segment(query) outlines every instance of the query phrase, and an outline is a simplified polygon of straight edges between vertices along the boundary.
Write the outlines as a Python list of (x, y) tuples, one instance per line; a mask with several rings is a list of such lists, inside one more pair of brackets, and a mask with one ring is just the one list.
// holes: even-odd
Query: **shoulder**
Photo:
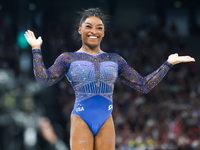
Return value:
[(72, 55), (70, 54), (74, 52), (64, 52), (60, 54), (59, 57), (64, 57)]
[(120, 55), (116, 53), (107, 53), (107, 54), (109, 57), (111, 59), (117, 62), (117, 63), (124, 62), (125, 61), (123, 57)]
[(69, 62), (67, 63), (71, 62), (71, 61), (75, 54), (74, 52), (64, 52), (62, 53), (58, 56), (56, 60), (60, 61)]
[(58, 56), (60, 57), (58, 58), (71, 58), (77, 55), (77, 53), (75, 52), (64, 52)]
[(111, 58), (117, 58), (121, 57), (119, 54), (115, 53), (109, 53), (105, 52), (105, 55), (110, 57)]

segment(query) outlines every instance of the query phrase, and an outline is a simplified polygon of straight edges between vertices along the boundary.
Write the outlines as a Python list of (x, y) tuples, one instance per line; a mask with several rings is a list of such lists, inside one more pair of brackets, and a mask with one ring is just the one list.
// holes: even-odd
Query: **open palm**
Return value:
[(40, 49), (43, 41), (42, 41), (41, 37), (38, 37), (37, 40), (33, 32), (29, 30), (27, 30), (24, 35), (27, 41), (30, 45), (32, 48), (33, 49)]
[(184, 62), (194, 62), (195, 60), (195, 59), (189, 56), (178, 56), (177, 52), (176, 54), (172, 54), (169, 56), (167, 61), (171, 63), (173, 65)]

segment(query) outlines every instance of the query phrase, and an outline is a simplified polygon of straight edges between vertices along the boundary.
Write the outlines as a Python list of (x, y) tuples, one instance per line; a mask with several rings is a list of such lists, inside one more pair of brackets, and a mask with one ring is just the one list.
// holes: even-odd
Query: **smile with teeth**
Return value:
[(89, 36), (89, 38), (96, 39), (98, 37), (94, 36)]

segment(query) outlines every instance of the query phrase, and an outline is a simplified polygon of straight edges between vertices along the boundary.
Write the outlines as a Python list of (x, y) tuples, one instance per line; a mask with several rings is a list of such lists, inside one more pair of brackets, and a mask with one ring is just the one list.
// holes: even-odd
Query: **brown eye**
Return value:
[(100, 27), (97, 29), (101, 30), (104, 28)]
[(88, 25), (85, 27), (90, 28), (92, 27)]

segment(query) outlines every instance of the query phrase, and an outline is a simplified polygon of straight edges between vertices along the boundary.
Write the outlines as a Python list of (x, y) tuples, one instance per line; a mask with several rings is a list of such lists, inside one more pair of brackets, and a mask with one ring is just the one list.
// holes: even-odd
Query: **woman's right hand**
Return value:
[(30, 45), (32, 47), (32, 51), (34, 49), (41, 49), (42, 42), (43, 42), (40, 36), (39, 38), (38, 36), (37, 40), (33, 32), (29, 30), (27, 30), (24, 35), (27, 41)]

